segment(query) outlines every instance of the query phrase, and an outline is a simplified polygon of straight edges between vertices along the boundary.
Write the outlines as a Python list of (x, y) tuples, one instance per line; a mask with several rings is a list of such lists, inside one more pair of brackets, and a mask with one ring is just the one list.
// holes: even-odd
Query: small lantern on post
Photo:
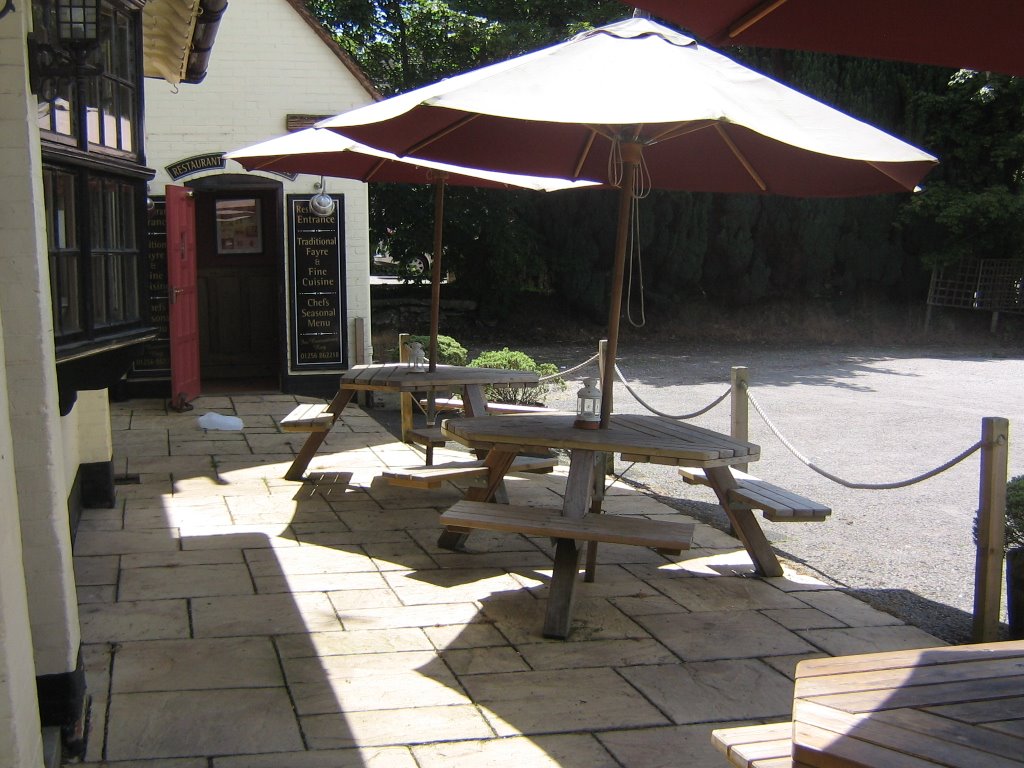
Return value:
[(582, 429), (597, 429), (600, 423), (601, 405), (602, 394), (598, 386), (598, 379), (594, 377), (584, 378), (583, 386), (577, 393), (577, 417), (574, 423), (574, 427)]

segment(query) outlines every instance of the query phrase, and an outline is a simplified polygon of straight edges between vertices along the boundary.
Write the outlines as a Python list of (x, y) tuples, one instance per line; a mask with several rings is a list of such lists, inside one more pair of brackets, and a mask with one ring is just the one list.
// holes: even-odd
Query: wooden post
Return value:
[[(748, 441), (748, 425), (749, 421), (747, 387), (749, 382), (748, 369), (742, 366), (734, 366), (731, 370), (731, 428), (730, 435), (737, 440)], [(746, 463), (734, 465), (736, 469), (746, 472), (749, 465)]]
[(355, 365), (361, 365), (366, 363), (365, 326), (364, 318), (360, 317), (356, 317), (353, 321), (353, 343), (354, 353), (353, 357)]
[(1009, 424), (1007, 418), (987, 417), (982, 420), (979, 504), (977, 527), (974, 612), (972, 630), (972, 641), (977, 643), (998, 641), (999, 618), (1002, 601), (1001, 587), (1004, 545)]
[[(413, 407), (412, 394), (408, 393), (400, 393), (401, 436), (403, 442), (409, 443), (408, 432), (413, 429)], [(406, 333), (400, 333), (398, 337), (399, 351), (399, 359), (400, 363), (408, 363), (409, 357), (409, 350), (406, 345), (409, 339), (410, 335)]]

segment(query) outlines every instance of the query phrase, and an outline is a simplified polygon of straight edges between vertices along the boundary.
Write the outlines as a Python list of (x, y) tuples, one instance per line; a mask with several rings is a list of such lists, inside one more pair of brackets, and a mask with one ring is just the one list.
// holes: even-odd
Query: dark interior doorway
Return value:
[(194, 185), (196, 205), (197, 256), (201, 377), (205, 385), (233, 380), (250, 383), (279, 383), (281, 360), (280, 303), (283, 266), (281, 220), (281, 187), (272, 181), (258, 186), (251, 177), (218, 176), (204, 179)]

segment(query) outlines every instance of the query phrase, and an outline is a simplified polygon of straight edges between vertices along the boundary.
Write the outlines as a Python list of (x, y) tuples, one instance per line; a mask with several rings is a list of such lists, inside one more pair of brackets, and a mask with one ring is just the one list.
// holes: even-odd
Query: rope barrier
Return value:
[(539, 382), (544, 382), (569, 375), (595, 362), (599, 359), (599, 354), (594, 354), (592, 357), (577, 365), (569, 369), (545, 376), (539, 377)]
[(731, 393), (731, 387), (725, 391), (722, 395), (703, 408), (692, 413), (680, 415), (671, 415), (658, 410), (643, 400), (633, 388), (629, 385), (617, 364), (614, 369), (618, 379), (625, 387), (628, 392), (644, 407), (653, 413), (660, 416), (676, 420), (684, 420), (697, 417), (706, 413), (724, 401)]
[(921, 482), (941, 473), (951, 468), (982, 448), (982, 442), (979, 441), (952, 459), (937, 467), (914, 477), (899, 481), (884, 483), (857, 483), (846, 480), (819, 467), (797, 450), (781, 433), (762, 408), (747, 386), (743, 386), (748, 399), (773, 433), (795, 457), (813, 471), (847, 488), (869, 490), (889, 490), (901, 488)]

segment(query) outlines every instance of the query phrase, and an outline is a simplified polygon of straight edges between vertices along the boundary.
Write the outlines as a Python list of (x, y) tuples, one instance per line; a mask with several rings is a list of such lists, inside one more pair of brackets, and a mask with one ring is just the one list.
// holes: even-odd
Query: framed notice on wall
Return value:
[(325, 217), (310, 211), (308, 196), (289, 195), (287, 199), (290, 239), (290, 285), (289, 308), (291, 331), (291, 365), (294, 370), (310, 370), (346, 367), (346, 319), (344, 258), (343, 195), (330, 195), (335, 202), (334, 211)]

